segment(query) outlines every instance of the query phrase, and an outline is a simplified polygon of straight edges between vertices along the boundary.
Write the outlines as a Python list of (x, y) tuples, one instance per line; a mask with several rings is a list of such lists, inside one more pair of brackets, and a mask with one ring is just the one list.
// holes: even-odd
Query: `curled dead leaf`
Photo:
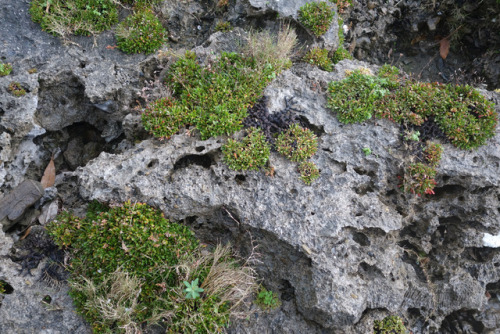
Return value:
[(448, 38), (444, 38), (440, 40), (440, 55), (442, 59), (446, 59), (447, 56), (449, 52), (450, 45), (450, 41)]
[(43, 188), (48, 188), (53, 186), (55, 182), (55, 166), (54, 161), (52, 156), (50, 161), (46, 168), (41, 180), (41, 185), (42, 183)]

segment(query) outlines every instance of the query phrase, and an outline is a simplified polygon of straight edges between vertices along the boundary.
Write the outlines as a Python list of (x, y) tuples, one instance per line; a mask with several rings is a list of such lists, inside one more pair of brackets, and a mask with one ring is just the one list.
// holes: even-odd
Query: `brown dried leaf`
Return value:
[(446, 59), (447, 56), (449, 52), (450, 44), (450, 40), (446, 38), (444, 38), (440, 40), (440, 55), (442, 59)]
[(53, 156), (46, 168), (43, 176), (41, 180), (41, 183), (44, 189), (45, 188), (51, 187), (54, 185), (55, 181), (55, 166), (53, 158)]
[(19, 240), (23, 240), (24, 239), (30, 234), (31, 230), (32, 227), (30, 227), (32, 226), (28, 227), (23, 235)]

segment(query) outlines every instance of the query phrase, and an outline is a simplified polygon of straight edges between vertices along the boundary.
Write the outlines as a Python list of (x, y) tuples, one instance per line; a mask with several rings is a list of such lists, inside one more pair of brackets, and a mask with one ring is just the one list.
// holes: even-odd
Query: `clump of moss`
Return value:
[(353, 59), (351, 55), (348, 50), (347, 50), (342, 46), (341, 46), (337, 48), (332, 57), (332, 60), (334, 64), (336, 64), (342, 60), (347, 59)]
[(263, 310), (266, 311), (278, 308), (281, 304), (281, 302), (276, 292), (274, 292), (265, 288), (262, 285), (257, 295), (257, 297), (255, 301), (258, 306)]
[(197, 62), (195, 53), (189, 51), (171, 66), (166, 82), (173, 92), (173, 98), (154, 103), (148, 107), (142, 117), (143, 125), (157, 137), (167, 138), (174, 134), (180, 126), (191, 124), (198, 129), (203, 139), (221, 135), (229, 135), (241, 129), (243, 120), (247, 115), (247, 109), (251, 106), (260, 98), (265, 87), (272, 80), (289, 64), (288, 54), (295, 43), (295, 35), (288, 32), (279, 35), (276, 42), (268, 35), (258, 35), (263, 38), (250, 38), (249, 44), (244, 50), (244, 54), (230, 53), (222, 53), (217, 59), (209, 60), (204, 68)]
[(306, 62), (317, 66), (326, 71), (332, 71), (333, 69), (333, 65), (331, 60), (328, 56), (328, 50), (319, 48), (313, 48), (305, 55), (304, 60)]
[(316, 152), (318, 147), (317, 138), (315, 134), (311, 130), (301, 127), (297, 124), (292, 124), (289, 129), (278, 136), (275, 143), (277, 151), (285, 156), (292, 161), (298, 162), (303, 161), (313, 156)]
[(10, 74), (12, 70), (12, 65), (8, 63), (0, 63), (0, 77), (2, 76), (6, 76)]
[(308, 29), (312, 31), (314, 35), (318, 37), (322, 35), (328, 31), (332, 22), (334, 15), (333, 7), (324, 1), (319, 2), (311, 2), (306, 4), (299, 9), (299, 21)]
[(300, 175), (301, 180), (306, 184), (309, 185), (315, 180), (319, 178), (320, 172), (319, 174), (319, 170), (317, 167), (313, 162), (305, 161), (300, 164), (298, 168)]
[(138, 9), (134, 14), (129, 16), (122, 22), (118, 25), (116, 32), (117, 44), (119, 49), (127, 53), (152, 53), (159, 49), (167, 40), (167, 33), (159, 20), (150, 9)]
[(228, 32), (232, 30), (232, 26), (231, 26), (230, 22), (224, 21), (221, 21), (217, 22), (215, 27), (215, 31)]
[(232, 170), (258, 170), (259, 167), (263, 167), (269, 159), (270, 151), (270, 147), (266, 140), (266, 138), (260, 129), (254, 128), (250, 128), (247, 136), (240, 141), (236, 141), (232, 139), (229, 139), (227, 144), (222, 147), (222, 149), (224, 156), (224, 160)]
[(14, 96), (19, 97), (24, 96), (26, 93), (25, 89), (17, 82), (11, 82), (8, 88), (8, 89)]
[(118, 21), (118, 14), (116, 6), (112, 0), (32, 0), (29, 11), (33, 21), (40, 24), (43, 30), (56, 35), (65, 36), (69, 34), (84, 35), (88, 35), (98, 33), (108, 29)]
[(375, 320), (373, 329), (375, 334), (407, 334), (408, 332), (401, 318), (397, 316), (389, 316), (381, 320)]
[[(71, 295), (78, 310), (91, 325), (95, 333), (128, 333), (140, 329), (143, 324), (165, 321), (168, 328), (178, 330), (183, 329), (190, 332), (209, 333), (220, 331), (228, 323), (229, 317), (244, 298), (248, 297), (256, 288), (254, 271), (246, 265), (238, 265), (229, 247), (218, 246), (213, 252), (202, 253), (198, 241), (187, 227), (168, 221), (162, 213), (145, 204), (127, 202), (120, 206), (108, 207), (99, 204), (90, 206), (86, 218), (79, 218), (65, 212), (47, 227), (50, 234), (58, 245), (68, 249), (71, 255), (69, 269), (71, 273)], [(205, 293), (189, 298), (184, 291), (186, 286), (195, 281), (200, 283)]]

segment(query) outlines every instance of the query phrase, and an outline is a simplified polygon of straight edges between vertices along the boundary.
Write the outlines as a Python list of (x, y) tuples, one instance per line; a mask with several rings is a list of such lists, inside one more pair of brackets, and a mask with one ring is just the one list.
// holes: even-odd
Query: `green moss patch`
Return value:
[(126, 53), (152, 53), (159, 49), (167, 40), (167, 32), (163, 27), (160, 21), (151, 10), (146, 8), (138, 10), (133, 14), (127, 17), (124, 21), (120, 23), (116, 30), (116, 36), (118, 48)]
[(299, 15), (299, 21), (308, 29), (312, 31), (314, 35), (318, 37), (326, 33), (330, 27), (334, 16), (334, 12), (333, 7), (324, 1), (319, 2), (314, 2), (308, 3), (300, 8), (298, 13)]
[(331, 59), (329, 58), (328, 54), (328, 50), (319, 48), (313, 48), (305, 55), (304, 60), (304, 61), (313, 65), (315, 65), (326, 71), (332, 71), (333, 69), (333, 64)]
[[(209, 333), (219, 332), (228, 324), (229, 318), (241, 303), (256, 290), (254, 271), (249, 267), (236, 262), (229, 247), (218, 246), (213, 252), (203, 252), (193, 233), (186, 227), (165, 219), (162, 213), (145, 204), (127, 202), (122, 205), (109, 207), (96, 203), (90, 205), (86, 218), (78, 218), (67, 212), (62, 214), (47, 227), (50, 234), (58, 245), (69, 250), (71, 257), (69, 268), (71, 275), (71, 295), (78, 310), (91, 325), (95, 333), (125, 333), (138, 331), (144, 324), (163, 322), (172, 332)], [(196, 293), (186, 294), (186, 286), (194, 287)]]
[(10, 74), (12, 70), (12, 65), (7, 63), (0, 63), (0, 77), (2, 76), (6, 76)]
[(70, 34), (83, 35), (88, 35), (101, 32), (107, 29), (118, 22), (118, 14), (116, 6), (112, 0), (32, 0), (29, 11), (33, 21), (40, 24), (42, 29), (50, 33), (62, 36)]
[(269, 159), (270, 151), (270, 147), (266, 140), (266, 138), (260, 129), (252, 128), (248, 131), (248, 135), (240, 141), (229, 139), (227, 144), (222, 147), (222, 149), (224, 156), (224, 160), (232, 170), (257, 170), (265, 165)]

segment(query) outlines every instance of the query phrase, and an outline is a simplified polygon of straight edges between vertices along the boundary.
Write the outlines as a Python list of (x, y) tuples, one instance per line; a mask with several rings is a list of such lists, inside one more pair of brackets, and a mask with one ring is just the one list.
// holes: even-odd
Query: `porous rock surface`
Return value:
[[(261, 269), (265, 277), (280, 289), (285, 282), (292, 287), (294, 301), (301, 316), (325, 329), (354, 333), (374, 319), (370, 316), (382, 310), (406, 316), (415, 332), (430, 332), (438, 330), (447, 317), (463, 310), (481, 311), (498, 302), (486, 297), (486, 285), (499, 282), (500, 272), (494, 264), (500, 262), (498, 250), (484, 248), (481, 239), (483, 231), (496, 231), (500, 228), (498, 192), (500, 169), (499, 135), (495, 136), (487, 145), (472, 152), (458, 150), (446, 143), (435, 196), (427, 198), (407, 197), (400, 193), (397, 177), (407, 156), (396, 124), (383, 120), (343, 126), (326, 108), (325, 87), (329, 81), (342, 79), (346, 70), (368, 65), (344, 60), (331, 74), (306, 65), (298, 65), (285, 72), (265, 90), (270, 111), (284, 109), (285, 98), (293, 97), (294, 107), (320, 136), (318, 153), (312, 158), (322, 172), (320, 178), (309, 187), (299, 180), (296, 165), (272, 152), (270, 163), (276, 170), (273, 178), (261, 172), (235, 172), (223, 164), (220, 148), (225, 139), (217, 138), (202, 141), (184, 134), (175, 135), (168, 141), (145, 140), (131, 150), (116, 155), (104, 153), (76, 172), (80, 193), (84, 198), (115, 202), (129, 200), (147, 202), (161, 209), (172, 219), (185, 221), (200, 231), (226, 229), (232, 238), (244, 243), (246, 233), (257, 235), (255, 241), (266, 245), (260, 250), (268, 261)], [(364, 156), (362, 147), (371, 147), (372, 155)], [(489, 261), (477, 261), (476, 256), (487, 257)], [(286, 252), (278, 252), (277, 248), (290, 249)], [(426, 258), (417, 257), (423, 250)]]

